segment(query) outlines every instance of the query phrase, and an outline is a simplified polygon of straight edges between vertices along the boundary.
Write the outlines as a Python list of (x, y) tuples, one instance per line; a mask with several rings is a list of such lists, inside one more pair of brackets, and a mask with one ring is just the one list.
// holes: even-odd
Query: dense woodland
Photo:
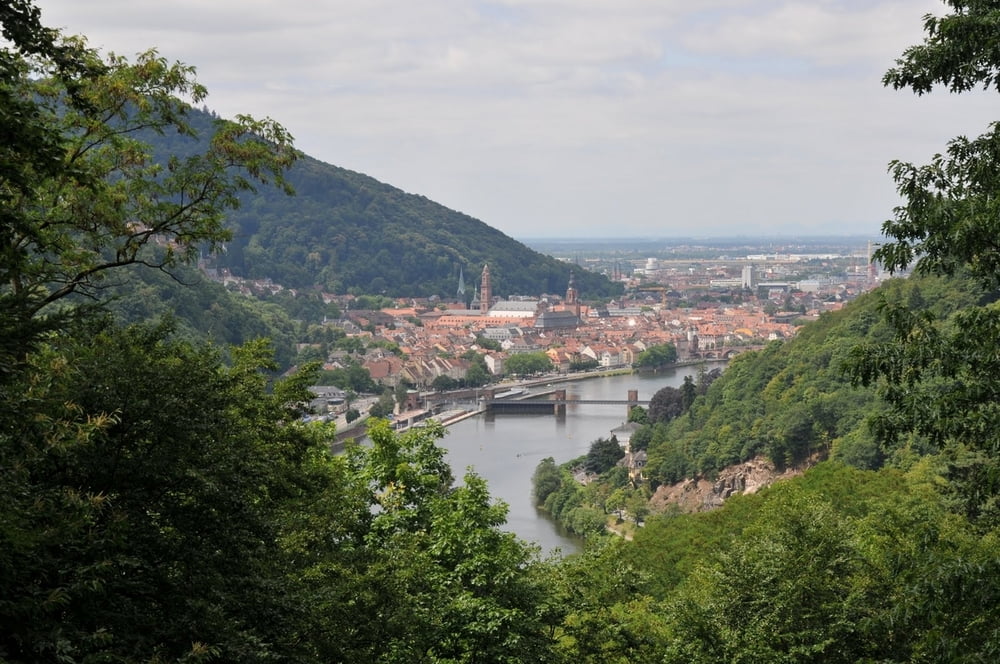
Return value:
[[(251, 279), (266, 277), (299, 289), (316, 285), (329, 292), (380, 293), (395, 296), (455, 298), (461, 273), (470, 301), (485, 264), (490, 266), (494, 295), (564, 294), (567, 288), (572, 266), (530, 249), (479, 220), (447, 208), (424, 197), (407, 193), (368, 177), (303, 156), (287, 175), (297, 194), (293, 199), (265, 189), (231, 216), (237, 233), (220, 263)], [(619, 293), (621, 288), (602, 275), (576, 268), (575, 285), (583, 297), (607, 297)]]
[[(280, 125), (247, 118), (214, 121), (211, 140), (163, 165), (134, 128), (186, 133), (191, 110), (178, 98), (204, 99), (191, 69), (146, 52), (133, 61), (100, 56), (81, 41), (47, 29), (30, 0), (0, 4), (5, 44), (0, 57), (0, 378), (0, 662), (991, 662), (1000, 658), (1000, 365), (1000, 250), (996, 246), (1000, 127), (975, 140), (957, 139), (928, 166), (892, 165), (902, 199), (877, 256), (889, 269), (913, 268), (917, 278), (896, 282), (803, 330), (797, 339), (740, 357), (719, 379), (694, 382), (650, 405), (646, 437), (654, 483), (693, 473), (714, 474), (723, 464), (759, 453), (785, 464), (813, 454), (831, 457), (800, 477), (702, 514), (648, 514), (631, 541), (591, 531), (582, 554), (548, 560), (504, 530), (505, 511), (474, 473), (456, 481), (439, 444), (445, 432), (436, 426), (399, 435), (379, 421), (370, 430), (371, 444), (330, 455), (330, 426), (301, 419), (315, 368), (276, 380), (273, 345), (264, 339), (226, 347), (225, 312), (210, 337), (168, 319), (124, 326), (108, 317), (102, 305), (124, 269), (174, 270), (201, 247), (231, 242), (226, 216), (253, 187), (282, 183), (297, 155)], [(927, 18), (927, 41), (904, 54), (885, 84), (926, 92), (939, 83), (955, 91), (999, 85), (1000, 6), (952, 1), (946, 19)], [(637, 516), (643, 508), (633, 489), (577, 514), (582, 530), (598, 509)], [(597, 474), (617, 474), (614, 441), (596, 441), (585, 462)], [(535, 479), (549, 497), (567, 490), (554, 460)], [(204, 306), (187, 294), (177, 295), (177, 307)]]
[[(234, 233), (214, 262), (240, 277), (271, 280), (293, 289), (317, 288), (331, 293), (374, 294), (411, 297), (439, 296), (452, 302), (457, 295), (460, 275), (464, 278), (467, 299), (471, 299), (485, 264), (490, 266), (494, 295), (565, 294), (572, 266), (535, 251), (481, 221), (420, 196), (408, 193), (364, 175), (301, 155), (285, 176), (296, 195), (289, 197), (281, 187), (264, 185), (242, 195), (242, 204), (227, 215)], [(215, 117), (205, 110), (190, 109), (187, 120), (200, 137), (146, 131), (139, 135), (152, 146), (155, 160), (196, 153), (210, 135)], [(602, 275), (579, 269), (574, 271), (575, 285), (582, 297), (610, 297), (622, 289)]]

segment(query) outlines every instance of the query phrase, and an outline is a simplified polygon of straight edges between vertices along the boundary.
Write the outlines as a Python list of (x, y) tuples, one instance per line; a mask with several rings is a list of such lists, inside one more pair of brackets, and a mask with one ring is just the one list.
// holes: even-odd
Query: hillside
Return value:
[[(329, 292), (455, 298), (461, 271), (470, 299), (484, 264), (489, 264), (494, 295), (565, 293), (572, 266), (533, 250), (475, 218), (355, 172), (303, 155), (287, 175), (297, 194), (290, 197), (274, 187), (261, 187), (255, 195), (244, 196), (241, 208), (229, 214), (235, 237), (218, 263), (240, 277), (268, 278), (292, 288), (318, 287)], [(605, 277), (578, 268), (574, 270), (576, 286), (582, 297), (602, 297), (614, 295), (621, 289)], [(176, 135), (162, 136), (151, 133), (143, 136), (159, 155), (191, 153), (198, 144), (192, 139)], [(191, 121), (202, 137), (210, 135), (213, 116), (206, 111), (192, 111)]]
[(711, 477), (724, 468), (763, 455), (779, 469), (801, 463), (810, 457), (831, 455), (853, 466), (874, 469), (889, 461), (895, 451), (876, 444), (866, 420), (885, 406), (871, 389), (853, 385), (846, 368), (857, 345), (884, 342), (892, 336), (889, 325), (879, 314), (884, 302), (903, 304), (916, 311), (924, 310), (943, 317), (975, 300), (975, 287), (961, 279), (913, 278), (890, 281), (837, 312), (824, 314), (818, 321), (803, 327), (794, 339), (737, 357), (704, 395), (695, 400), (686, 415), (649, 427), (647, 476), (657, 484), (671, 484), (700, 475)]
[(940, 446), (910, 436), (885, 441), (872, 427), (873, 418), (889, 407), (876, 387), (854, 384), (851, 371), (858, 349), (886, 343), (892, 338), (891, 324), (879, 313), (886, 305), (903, 305), (920, 314), (945, 318), (976, 301), (976, 286), (966, 278), (913, 277), (889, 280), (876, 290), (806, 325), (790, 340), (773, 342), (762, 350), (743, 353), (732, 360), (718, 379), (703, 375), (690, 385), (693, 392), (689, 405), (656, 414), (652, 404), (671, 391), (680, 396), (682, 389), (666, 387), (653, 396), (646, 423), (630, 437), (630, 448), (647, 454), (642, 470), (645, 482), (630, 485), (624, 465), (611, 466), (583, 487), (570, 471), (581, 461), (560, 459), (560, 473), (551, 457), (539, 463), (534, 486), (536, 504), (568, 529), (583, 536), (602, 531), (610, 504), (631, 505), (626, 511), (661, 513), (696, 512), (717, 508), (734, 495), (753, 492), (777, 480), (795, 476), (825, 458), (863, 470), (907, 466), (915, 455), (940, 453)]
[[(3, 662), (291, 662), (624, 664), (992, 662), (1000, 656), (1000, 248), (995, 247), (1000, 130), (973, 145), (957, 140), (946, 165), (895, 173), (909, 206), (901, 208), (875, 258), (894, 270), (916, 260), (915, 278), (890, 282), (877, 294), (808, 326), (795, 340), (739, 357), (721, 379), (686, 390), (689, 409), (648, 440), (652, 468), (663, 477), (692, 469), (708, 476), (727, 460), (764, 454), (781, 466), (828, 445), (833, 457), (797, 477), (728, 501), (710, 513), (652, 515), (631, 541), (605, 536), (607, 521), (641, 520), (645, 495), (627, 490), (627, 469), (607, 462), (622, 451), (613, 440), (600, 441), (597, 467), (620, 478), (620, 491), (561, 479), (570, 473), (547, 458), (548, 509), (568, 511), (573, 524), (595, 523), (593, 544), (577, 555), (551, 560), (504, 529), (507, 509), (470, 468), (460, 482), (448, 465), (438, 424), (397, 432), (383, 419), (369, 429), (370, 442), (331, 455), (334, 427), (302, 417), (316, 373), (307, 368), (272, 381), (273, 357), (263, 340), (227, 352), (173, 335), (165, 326), (118, 326), (97, 313), (115, 283), (141, 299), (136, 318), (164, 309), (209, 311), (194, 328), (222, 340), (236, 335), (246, 309), (224, 314), (225, 300), (177, 294), (175, 284), (131, 281), (126, 265), (169, 267), (172, 249), (226, 240), (219, 221), (242, 183), (221, 168), (229, 162), (265, 177), (285, 163), (288, 147), (269, 124), (230, 125), (203, 158), (175, 160), (168, 172), (149, 168), (132, 127), (178, 131), (175, 96), (194, 90), (191, 68), (172, 67), (148, 52), (134, 65), (117, 58), (107, 61), (42, 26), (31, 1), (4, 4), (0, 22), (9, 45), (0, 49), (0, 125), (8, 139), (0, 164), (3, 221), (0, 302), (0, 656)], [(1000, 41), (993, 5), (952, 2), (957, 12), (944, 24), (927, 18), (933, 48), (907, 51), (909, 61), (923, 66), (943, 59), (952, 86), (995, 80), (997, 57), (983, 56), (990, 70), (950, 70), (958, 55)], [(132, 125), (112, 122), (123, 108), (146, 96)], [(273, 140), (248, 147), (238, 142), (244, 125)], [(591, 503), (568, 509), (577, 492)], [(364, 207), (392, 208), (377, 197)]]

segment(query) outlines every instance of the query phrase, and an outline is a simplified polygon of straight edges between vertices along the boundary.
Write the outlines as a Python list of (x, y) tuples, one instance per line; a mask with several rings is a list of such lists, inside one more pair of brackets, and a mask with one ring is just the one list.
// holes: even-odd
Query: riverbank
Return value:
[[(650, 372), (640, 372), (630, 367), (622, 367), (570, 373), (547, 374), (539, 377), (514, 381), (499, 382), (491, 387), (501, 390), (547, 386), (554, 384), (633, 375), (647, 376), (676, 371), (681, 368), (719, 362), (716, 360), (694, 359), (681, 361)], [(339, 450), (348, 439), (364, 436), (367, 426), (367, 415), (348, 424), (342, 415), (336, 421), (335, 450)], [(433, 419), (447, 427), (485, 412), (481, 407), (471, 409), (455, 409), (432, 415), (425, 419)], [(426, 396), (442, 401), (446, 401), (451, 393), (432, 393)], [(461, 395), (467, 395), (469, 389), (456, 392)], [(398, 430), (407, 430), (411, 425), (402, 425)]]
[[(604, 380), (588, 380), (575, 374), (569, 377), (575, 382), (563, 382), (559, 389), (567, 389), (567, 397), (583, 403), (579, 405), (568, 404), (565, 418), (539, 414), (503, 414), (492, 418), (467, 416), (448, 425), (448, 434), (440, 443), (447, 451), (446, 459), (458, 476), (468, 467), (488, 482), (491, 497), (507, 504), (509, 510), (506, 527), (523, 539), (537, 543), (546, 554), (559, 548), (564, 556), (582, 550), (581, 541), (569, 535), (536, 508), (532, 495), (532, 476), (542, 460), (550, 456), (559, 464), (586, 454), (595, 440), (609, 437), (627, 418), (626, 408), (620, 403), (630, 390), (638, 390), (638, 401), (647, 401), (660, 389), (670, 386), (679, 388), (687, 375), (698, 374), (700, 362), (691, 366), (664, 371), (654, 375), (628, 371), (602, 372), (587, 378), (604, 376)], [(723, 366), (719, 363), (708, 362), (707, 369)], [(554, 382), (550, 375), (543, 383)], [(620, 525), (624, 535), (628, 530)]]

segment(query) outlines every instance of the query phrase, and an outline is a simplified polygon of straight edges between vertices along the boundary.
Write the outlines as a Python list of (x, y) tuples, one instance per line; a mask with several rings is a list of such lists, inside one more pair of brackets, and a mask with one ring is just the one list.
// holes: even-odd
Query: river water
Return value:
[[(577, 552), (582, 547), (579, 540), (560, 531), (554, 523), (533, 506), (531, 479), (538, 462), (552, 456), (557, 465), (587, 453), (593, 440), (610, 437), (612, 430), (627, 421), (626, 405), (568, 404), (565, 420), (551, 415), (496, 415), (492, 420), (480, 415), (451, 425), (441, 445), (448, 450), (447, 458), (457, 479), (461, 480), (466, 468), (470, 467), (487, 481), (491, 495), (509, 505), (507, 529), (526, 541), (537, 543), (545, 554), (560, 549), (565, 554)], [(630, 389), (637, 389), (639, 401), (649, 400), (658, 389), (667, 386), (679, 387), (687, 375), (696, 375), (703, 365), (708, 371), (724, 364), (710, 364), (666, 370), (654, 375), (618, 375), (561, 383), (557, 387), (567, 389), (567, 399), (594, 400), (610, 399), (626, 401)], [(538, 391), (553, 388), (534, 388)]]

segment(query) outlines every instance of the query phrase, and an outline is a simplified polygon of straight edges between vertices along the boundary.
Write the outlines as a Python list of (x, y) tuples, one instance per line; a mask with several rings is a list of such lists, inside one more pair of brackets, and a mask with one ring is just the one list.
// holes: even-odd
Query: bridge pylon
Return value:
[(554, 406), (554, 413), (557, 418), (565, 418), (566, 414), (566, 389), (558, 389), (554, 392), (553, 397), (556, 402)]

